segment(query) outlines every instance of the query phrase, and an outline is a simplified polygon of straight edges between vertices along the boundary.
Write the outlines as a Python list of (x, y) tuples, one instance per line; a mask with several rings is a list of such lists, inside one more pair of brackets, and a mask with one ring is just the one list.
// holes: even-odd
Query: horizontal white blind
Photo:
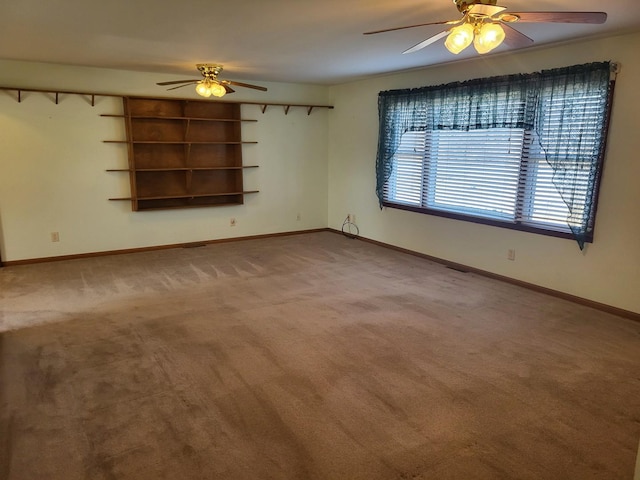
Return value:
[[(404, 133), (395, 157), (392, 177), (385, 185), (385, 199), (389, 202), (509, 222), (518, 222), (557, 231), (567, 231), (568, 209), (553, 183), (553, 170), (547, 162), (534, 133), (520, 129), (501, 128), (464, 131), (441, 130), (424, 132), (418, 131)], [(580, 188), (573, 193), (586, 198), (589, 178), (587, 170), (579, 182)]]
[(552, 181), (553, 175), (553, 170), (544, 158), (529, 158), (524, 166), (525, 169), (523, 179), (525, 191), (518, 209), (520, 213), (517, 219), (524, 223), (533, 225), (537, 224), (544, 225), (548, 228), (555, 230), (565, 231), (567, 227), (568, 208), (562, 199)]
[(402, 136), (402, 140), (394, 160), (392, 177), (387, 182), (384, 187), (384, 195), (387, 200), (396, 203), (417, 206), (421, 206), (425, 163), (425, 132), (415, 131), (413, 132), (407, 132)]
[(524, 134), (523, 129), (494, 128), (465, 131), (442, 130), (427, 132), (426, 137), (426, 149), (429, 155), (427, 187), (425, 191), (424, 205), (431, 208), (490, 218), (513, 220), (515, 216)]
[[(585, 95), (579, 85), (572, 85), (562, 94), (542, 95), (542, 113), (539, 130), (547, 145), (551, 145), (550, 151), (543, 151), (538, 141), (531, 142), (531, 148), (526, 175), (529, 186), (522, 210), (524, 222), (546, 225), (551, 228), (567, 229), (567, 224), (579, 227), (583, 211), (580, 206), (588, 203), (595, 175), (592, 169), (599, 154), (603, 116), (606, 112), (606, 96), (598, 95)], [(573, 188), (571, 192), (565, 192), (574, 209), (570, 218), (566, 204), (553, 183), (553, 169), (549, 163), (560, 158), (563, 164), (572, 167), (566, 171), (570, 171)], [(562, 171), (555, 174), (562, 175)]]

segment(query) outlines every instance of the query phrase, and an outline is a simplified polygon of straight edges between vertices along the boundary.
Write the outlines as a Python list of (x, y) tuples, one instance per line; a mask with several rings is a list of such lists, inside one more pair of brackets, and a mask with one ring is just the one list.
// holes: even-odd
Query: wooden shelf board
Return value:
[(227, 170), (237, 170), (253, 168), (258, 168), (258, 165), (248, 165), (244, 166), (232, 166), (226, 167), (222, 166), (214, 167), (176, 167), (154, 168), (121, 169), (107, 169), (106, 172), (152, 172), (175, 171), (204, 171)]
[[(168, 195), (166, 196), (145, 196), (147, 197), (140, 196), (135, 199), (141, 201), (159, 200), (180, 199), (199, 198), (212, 197), (229, 196), (251, 194), (255, 193), (259, 193), (258, 189), (253, 191), (231, 192), (217, 193), (195, 194)], [(109, 198), (110, 201), (130, 201), (133, 199), (130, 197), (121, 197), (117, 198)]]
[(254, 191), (228, 192), (215, 193), (197, 194), (164, 195), (162, 196), (138, 196), (137, 201), (155, 200), (178, 199), (200, 198), (209, 197), (231, 196), (238, 195), (250, 194), (255, 193), (259, 193), (259, 191)]
[(257, 122), (257, 119), (241, 119), (219, 118), (186, 117), (180, 116), (161, 116), (139, 115), (130, 115), (132, 116), (121, 114), (102, 114), (99, 116), (108, 117), (126, 118), (137, 119), (148, 119), (171, 120), (180, 121), (189, 120), (211, 122)]
[(174, 206), (162, 206), (158, 207), (154, 206), (138, 206), (138, 209), (135, 211), (142, 212), (149, 211), (170, 210), (174, 210), (192, 208), (222, 207), (237, 206), (243, 205), (243, 202), (227, 202), (229, 203), (209, 204), (193, 204)]
[(116, 140), (103, 140), (104, 143), (120, 143), (125, 144), (129, 143), (134, 144), (176, 144), (193, 145), (200, 144), (205, 145), (209, 144), (214, 145), (230, 145), (253, 144), (257, 144), (257, 141), (239, 141), (235, 142), (205, 141), (138, 141)]

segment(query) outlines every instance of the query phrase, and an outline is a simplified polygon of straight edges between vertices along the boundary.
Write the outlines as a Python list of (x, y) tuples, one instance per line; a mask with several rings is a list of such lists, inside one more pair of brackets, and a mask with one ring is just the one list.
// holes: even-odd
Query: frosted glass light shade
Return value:
[(221, 97), (225, 95), (226, 94), (226, 90), (223, 85), (222, 85), (218, 83), (215, 83), (211, 85), (210, 90), (212, 95), (216, 97)]
[(197, 84), (195, 89), (198, 95), (205, 97), (210, 97), (212, 93), (211, 89), (207, 81), (206, 80), (202, 80), (197, 83)]
[(474, 36), (474, 29), (472, 25), (467, 23), (465, 23), (452, 29), (445, 42), (445, 46), (452, 54), (457, 54), (469, 46), (473, 40)]
[(482, 54), (487, 53), (499, 46), (503, 41), (505, 37), (504, 29), (498, 24), (494, 23), (485, 23), (480, 29), (474, 40), (474, 46), (478, 53)]

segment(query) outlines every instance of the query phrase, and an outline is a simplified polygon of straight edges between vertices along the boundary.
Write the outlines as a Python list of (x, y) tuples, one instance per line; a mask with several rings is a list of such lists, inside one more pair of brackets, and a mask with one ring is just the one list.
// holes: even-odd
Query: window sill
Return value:
[[(566, 231), (561, 231), (536, 227), (519, 222), (509, 222), (496, 220), (492, 219), (437, 210), (403, 204), (389, 202), (385, 201), (382, 205), (385, 207), (414, 212), (418, 213), (474, 223), (492, 226), (536, 234), (574, 240), (573, 233)], [(588, 243), (592, 243), (593, 239), (592, 233), (584, 240)]]

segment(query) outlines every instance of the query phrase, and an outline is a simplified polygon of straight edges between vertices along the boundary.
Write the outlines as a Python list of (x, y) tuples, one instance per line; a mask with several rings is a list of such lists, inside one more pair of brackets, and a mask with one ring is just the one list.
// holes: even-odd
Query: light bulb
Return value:
[(485, 23), (480, 29), (474, 40), (474, 46), (478, 53), (482, 54), (487, 53), (499, 46), (503, 41), (505, 37), (504, 29), (498, 23)]
[(206, 97), (210, 97), (212, 93), (211, 88), (208, 81), (206, 80), (202, 80), (197, 83), (195, 90), (200, 96)]
[(445, 42), (445, 46), (452, 54), (458, 54), (472, 43), (474, 36), (474, 29), (472, 25), (468, 23), (465, 23), (452, 29)]
[(213, 83), (210, 88), (211, 94), (215, 96), (216, 97), (222, 97), (226, 94), (226, 90), (224, 86), (218, 83)]

